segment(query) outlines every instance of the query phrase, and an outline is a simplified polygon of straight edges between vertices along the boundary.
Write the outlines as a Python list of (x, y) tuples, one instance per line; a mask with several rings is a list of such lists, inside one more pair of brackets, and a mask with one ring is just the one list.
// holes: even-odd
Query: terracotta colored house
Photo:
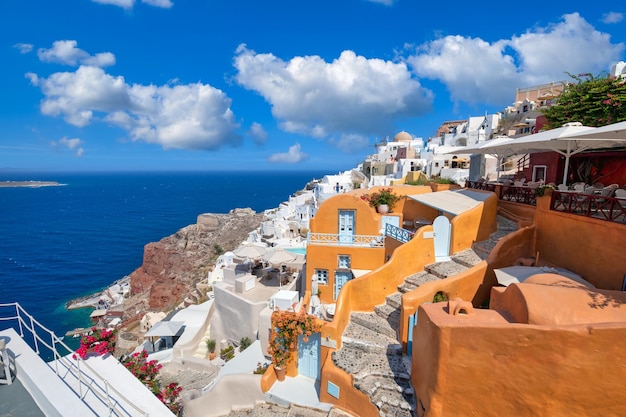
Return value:
[[(529, 219), (532, 223), (503, 239), (492, 251), (482, 272), (485, 284), (491, 286), (490, 309), (478, 309), (475, 304), (454, 300), (448, 303), (424, 304), (419, 307), (418, 322), (412, 333), (415, 347), (411, 377), (418, 398), (417, 415), (433, 417), (453, 415), (501, 416), (506, 415), (526, 416), (549, 415), (555, 416), (626, 415), (626, 405), (621, 399), (626, 373), (626, 351), (622, 348), (626, 337), (626, 296), (622, 290), (626, 268), (624, 255), (626, 224), (611, 222), (550, 210), (550, 196), (538, 197), (536, 208), (500, 201), (501, 209), (520, 219)], [(535, 275), (525, 281), (504, 287), (496, 285), (493, 269), (517, 264), (524, 259), (538, 259), (539, 265), (558, 266), (577, 273), (589, 283), (584, 285), (553, 273)]]

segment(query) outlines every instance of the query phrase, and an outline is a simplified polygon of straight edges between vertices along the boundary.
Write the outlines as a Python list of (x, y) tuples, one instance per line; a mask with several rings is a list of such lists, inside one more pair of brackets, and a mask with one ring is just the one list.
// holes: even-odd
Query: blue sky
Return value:
[(22, 0), (2, 3), (0, 14), (0, 170), (92, 171), (97, 170), (325, 170), (333, 172), (352, 168), (373, 150), (373, 143), (402, 130), (424, 139), (434, 135), (440, 123), (498, 111), (512, 103), (516, 88), (569, 79), (565, 73), (606, 73), (614, 63), (626, 59), (626, 7), (618, 2), (547, 2), (530, 7), (507, 1), (484, 7), (472, 2), (420, 2), (409, 0), (224, 1), (220, 0)]

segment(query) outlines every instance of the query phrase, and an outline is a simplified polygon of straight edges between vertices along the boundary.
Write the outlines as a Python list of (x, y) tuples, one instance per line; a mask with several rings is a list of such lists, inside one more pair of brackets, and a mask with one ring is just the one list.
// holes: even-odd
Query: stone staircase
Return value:
[(354, 386), (369, 397), (371, 402), (378, 408), (380, 417), (395, 417), (414, 416), (416, 400), (410, 380), (411, 358), (402, 354), (402, 345), (397, 339), (397, 329), (399, 328), (401, 299), (403, 293), (409, 292), (425, 283), (453, 276), (480, 262), (481, 258), (472, 250), (466, 250), (451, 257), (450, 261), (437, 263), (426, 266), (425, 270), (410, 276), (398, 287), (398, 291), (388, 296), (385, 303), (377, 306), (372, 313), (355, 312), (351, 314), (349, 323), (342, 336), (342, 348), (331, 355), (336, 366), (354, 376)]

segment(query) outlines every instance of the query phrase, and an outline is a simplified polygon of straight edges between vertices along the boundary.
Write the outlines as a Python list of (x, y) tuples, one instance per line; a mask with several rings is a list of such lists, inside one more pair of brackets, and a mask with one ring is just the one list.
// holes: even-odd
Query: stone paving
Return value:
[(397, 334), (402, 294), (415, 289), (425, 283), (443, 279), (455, 275), (480, 262), (480, 257), (470, 249), (451, 257), (450, 261), (442, 262), (426, 266), (426, 270), (410, 276), (398, 287), (398, 291), (388, 296), (385, 303), (376, 307), (374, 313), (353, 313), (342, 337), (342, 349), (333, 353), (332, 358), (336, 365), (354, 377), (354, 386), (367, 395), (379, 411), (379, 416), (384, 416), (413, 417), (416, 400), (410, 380), (410, 358), (402, 354), (402, 345), (397, 339)]

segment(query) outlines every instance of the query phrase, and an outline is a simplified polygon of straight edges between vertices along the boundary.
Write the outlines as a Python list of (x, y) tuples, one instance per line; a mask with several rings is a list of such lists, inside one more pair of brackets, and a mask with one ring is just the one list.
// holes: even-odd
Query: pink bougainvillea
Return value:
[(115, 349), (116, 335), (114, 330), (100, 329), (92, 326), (90, 334), (85, 335), (81, 338), (79, 347), (73, 356), (76, 360), (77, 356), (85, 360), (91, 352), (99, 356), (101, 356), (107, 353), (112, 353)]
[(176, 383), (171, 383), (161, 389), (158, 379), (159, 370), (163, 367), (155, 360), (147, 361), (148, 354), (144, 349), (142, 351), (133, 353), (130, 357), (122, 362), (128, 370), (156, 395), (159, 400), (165, 404), (174, 414), (178, 414), (180, 410), (180, 404), (177, 398), (183, 389)]

